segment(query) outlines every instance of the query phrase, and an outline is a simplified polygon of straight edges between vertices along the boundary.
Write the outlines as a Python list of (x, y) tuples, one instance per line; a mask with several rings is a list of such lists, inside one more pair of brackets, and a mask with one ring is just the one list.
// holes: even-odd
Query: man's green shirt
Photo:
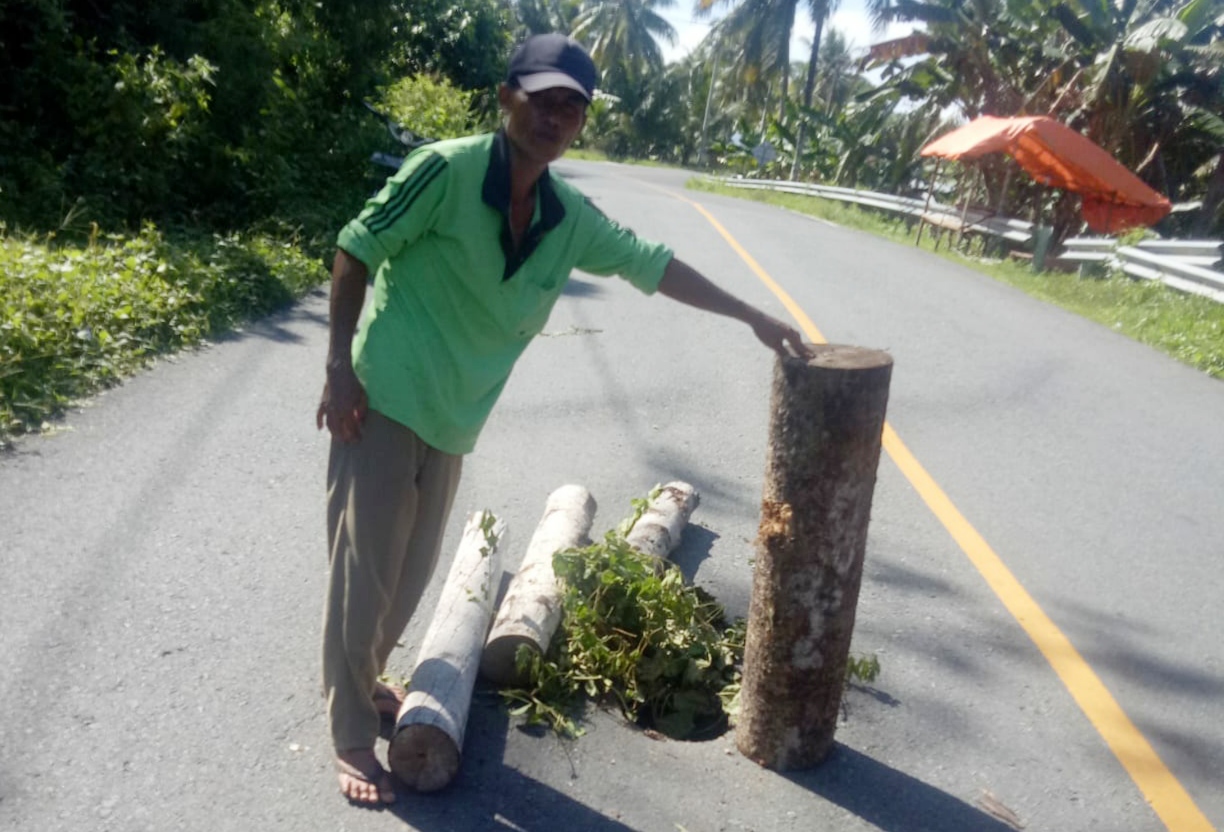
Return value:
[(602, 214), (577, 190), (547, 170), (537, 184), (535, 217), (516, 251), (508, 225), (510, 186), (507, 139), (499, 133), (435, 143), (414, 151), (387, 184), (340, 233), (337, 246), (363, 262), (375, 275), (373, 295), (354, 340), (354, 367), (367, 392), (371, 407), (414, 430), (425, 442), (445, 452), (459, 454), (470, 452), (518, 357), (544, 325), (573, 268), (599, 275), (619, 274), (647, 294), (655, 292), (673, 252), (666, 246), (643, 241)]

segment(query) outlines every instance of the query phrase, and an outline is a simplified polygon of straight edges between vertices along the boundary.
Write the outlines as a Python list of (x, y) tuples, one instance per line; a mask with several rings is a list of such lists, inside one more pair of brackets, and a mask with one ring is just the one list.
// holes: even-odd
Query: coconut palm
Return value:
[(789, 91), (790, 69), (790, 42), (799, 0), (698, 0), (693, 12), (699, 16), (709, 14), (713, 8), (719, 5), (732, 7), (720, 24), (720, 33), (724, 44), (738, 45), (738, 53), (733, 60), (733, 64), (745, 83), (758, 88), (767, 87), (775, 78), (780, 85), (777, 120), (784, 122)]
[(672, 6), (675, 0), (596, 0), (585, 7), (574, 20), (571, 35), (586, 44), (601, 73), (601, 86), (616, 95), (631, 93), (653, 74), (660, 73), (664, 66), (662, 51), (656, 38), (662, 38), (673, 44), (677, 36), (675, 29), (656, 10)]

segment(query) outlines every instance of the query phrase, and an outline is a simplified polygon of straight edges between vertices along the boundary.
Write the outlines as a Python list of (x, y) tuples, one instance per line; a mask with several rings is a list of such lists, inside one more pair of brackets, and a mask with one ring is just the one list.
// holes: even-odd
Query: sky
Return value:
[[(913, 24), (893, 25), (883, 32), (873, 32), (864, 0), (843, 0), (826, 27), (826, 34), (830, 26), (837, 29), (845, 36), (852, 53), (857, 56), (870, 45), (909, 34)], [(710, 26), (723, 12), (717, 9), (710, 18), (699, 20), (692, 15), (694, 0), (676, 0), (671, 8), (657, 10), (677, 29), (678, 37), (675, 47), (661, 41), (665, 60), (670, 63), (687, 55), (706, 35)], [(805, 61), (810, 51), (810, 41), (814, 34), (815, 26), (801, 3), (791, 44), (792, 60)]]

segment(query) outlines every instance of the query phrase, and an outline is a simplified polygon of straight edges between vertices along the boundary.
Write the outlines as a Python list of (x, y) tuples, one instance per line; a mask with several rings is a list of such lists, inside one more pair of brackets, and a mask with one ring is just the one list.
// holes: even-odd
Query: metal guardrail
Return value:
[[(1174, 259), (1185, 264), (1216, 268), (1224, 263), (1224, 243), (1212, 240), (1171, 240), (1151, 239), (1138, 242), (1136, 247), (1145, 252)], [(1065, 251), (1059, 258), (1071, 261), (1098, 262), (1106, 260), (1113, 254), (1118, 244), (1117, 239), (1106, 237), (1084, 237), (1064, 240)]]
[(1056, 259), (1063, 262), (1080, 263), (1082, 274), (1084, 265), (1097, 264), (1121, 271), (1133, 277), (1160, 281), (1180, 291), (1205, 296), (1219, 302), (1224, 302), (1224, 272), (1214, 269), (1224, 263), (1224, 243), (1212, 240), (1144, 240), (1133, 246), (1119, 246), (1117, 240), (1110, 238), (1072, 238), (1064, 241), (1065, 251)]
[[(1066, 250), (1053, 260), (1064, 262), (1097, 263), (1119, 270), (1135, 278), (1157, 280), (1181, 291), (1205, 296), (1224, 304), (1224, 273), (1211, 267), (1224, 264), (1224, 243), (1216, 241), (1146, 240), (1135, 246), (1119, 246), (1115, 238), (1072, 238), (1064, 242)], [(842, 201), (912, 217), (940, 228), (987, 234), (1020, 244), (1032, 242), (1037, 228), (1032, 223), (924, 200), (868, 191), (807, 183), (728, 177), (707, 177), (712, 181), (729, 187), (778, 191)]]
[(1034, 225), (1028, 222), (990, 214), (977, 209), (960, 208), (922, 199), (841, 187), (798, 182), (727, 177), (708, 177), (713, 181), (728, 187), (777, 191), (818, 197), (857, 204), (866, 207), (904, 215), (939, 228), (961, 233), (980, 233), (1001, 238), (1017, 244), (1028, 244), (1034, 237)]

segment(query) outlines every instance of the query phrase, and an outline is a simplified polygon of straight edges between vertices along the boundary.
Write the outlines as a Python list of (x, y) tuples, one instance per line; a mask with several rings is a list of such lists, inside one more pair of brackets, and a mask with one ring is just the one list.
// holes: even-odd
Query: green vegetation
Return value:
[[(624, 538), (646, 505), (646, 500), (634, 500), (634, 515), (597, 544), (556, 554), (553, 569), (564, 587), (563, 620), (547, 655), (542, 658), (525, 646), (519, 648), (520, 669), (528, 671), (533, 684), (525, 688), (502, 691), (514, 714), (525, 717), (529, 723), (544, 723), (566, 737), (582, 733), (573, 716), (583, 697), (615, 704), (626, 719), (678, 739), (708, 739), (722, 732), (737, 712), (746, 627), (744, 619), (727, 624), (721, 606), (704, 590), (686, 584), (678, 567), (632, 550)], [(851, 657), (846, 678), (873, 681), (880, 671), (877, 657)]]
[(0, 269), (4, 291), (0, 295), (0, 445), (13, 434), (39, 427), (73, 400), (114, 383), (161, 353), (197, 344), (247, 318), (275, 309), (320, 282), (325, 276), (319, 261), (305, 256), (298, 245), (263, 234), (165, 235), (150, 224), (135, 235), (94, 238), (82, 246), (50, 246), (37, 240), (0, 237)]
[[(1102, 278), (1081, 278), (1075, 274), (1053, 271), (1034, 274), (1027, 264), (970, 258), (945, 246), (937, 252), (945, 257), (970, 266), (1031, 295), (1074, 312), (1160, 350), (1215, 377), (1224, 378), (1224, 305), (1202, 297), (1180, 293), (1156, 282), (1137, 281), (1119, 273)], [(832, 200), (760, 190), (732, 188), (696, 178), (688, 184), (693, 189), (772, 204), (913, 245), (915, 231), (900, 220)], [(922, 247), (929, 251), (934, 248), (930, 235), (923, 236)]]
[(703, 591), (685, 585), (682, 574), (672, 565), (657, 573), (657, 559), (634, 551), (617, 532), (590, 547), (559, 552), (554, 559), (554, 570), (565, 587), (563, 622), (546, 659), (520, 648), (519, 660), (529, 662), (533, 688), (504, 692), (516, 715), (525, 715), (529, 722), (546, 722), (566, 735), (579, 733), (570, 714), (582, 695), (615, 702), (625, 717), (676, 738), (691, 738), (701, 730), (722, 732), (723, 692), (738, 681), (737, 661), (743, 654), (743, 629), (724, 626), (721, 607)]
[(461, 137), (472, 133), (477, 128), (473, 118), (473, 93), (461, 90), (443, 77), (428, 75), (402, 77), (383, 91), (379, 100), (380, 109), (398, 123), (411, 126), (412, 131), (422, 137), (438, 140)]
[[(66, 402), (130, 371), (150, 355), (176, 348), (293, 294), (257, 280), (240, 288), (217, 275), (238, 273), (237, 251), (277, 276), (286, 261), (312, 281), (335, 233), (383, 178), (369, 161), (373, 151), (404, 152), (362, 104), (376, 102), (416, 134), (441, 138), (496, 124), (496, 88), (514, 44), (531, 32), (564, 31), (584, 40), (600, 69), (600, 89), (574, 157), (674, 163), (909, 194), (925, 177), (918, 151), (954, 109), (969, 115), (1048, 113), (1090, 137), (1176, 202), (1200, 207), (1171, 214), (1157, 229), (1163, 236), (1224, 234), (1224, 25), (1216, 0), (1167, 0), (1121, 5), (1103, 0), (1025, 0), (967, 6), (955, 0), (869, 1), (878, 20), (921, 23), (925, 30), (858, 60), (840, 33), (825, 26), (837, 3), (805, 2), (817, 27), (803, 61), (788, 54), (800, 0), (702, 0), (722, 15), (692, 55), (666, 66), (657, 42), (672, 35), (658, 0), (602, 4), (583, 0), (361, 0), (339, 3), (275, 0), (61, 2), (57, 0), (0, 1), (0, 228), (6, 264), (21, 261), (11, 274), (1, 272), (0, 438), (41, 424)], [(1157, 288), (1117, 281), (1089, 284), (1001, 268), (1000, 274), (1219, 375), (1219, 309)], [(1056, 240), (1079, 228), (1078, 201), (1009, 172), (1001, 155), (967, 171), (945, 166), (944, 187), (965, 173), (965, 198), (1017, 215), (1039, 210), (1057, 227)], [(107, 261), (125, 251), (166, 265), (155, 279), (136, 269), (134, 297), (122, 303)], [(842, 205), (824, 215), (836, 222), (890, 234), (897, 224)], [(777, 157), (761, 171), (749, 149), (769, 142)], [(781, 197), (798, 210), (808, 199)], [(147, 223), (164, 230), (151, 243)]]

